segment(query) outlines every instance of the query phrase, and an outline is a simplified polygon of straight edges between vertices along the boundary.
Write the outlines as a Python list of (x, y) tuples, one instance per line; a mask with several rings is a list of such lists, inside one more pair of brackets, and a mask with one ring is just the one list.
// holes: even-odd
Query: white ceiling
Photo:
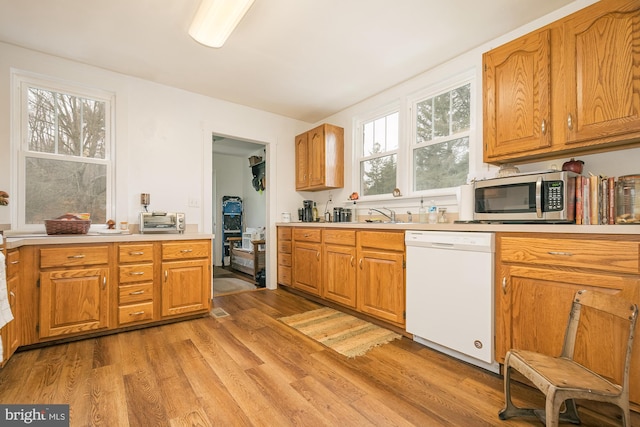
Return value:
[(6, 42), (122, 73), (301, 120), (314, 123), (565, 5), (571, 0), (257, 0), (223, 47), (219, 49), (208, 48), (192, 40), (186, 32), (199, 4), (199, 0), (0, 0), (0, 41)]

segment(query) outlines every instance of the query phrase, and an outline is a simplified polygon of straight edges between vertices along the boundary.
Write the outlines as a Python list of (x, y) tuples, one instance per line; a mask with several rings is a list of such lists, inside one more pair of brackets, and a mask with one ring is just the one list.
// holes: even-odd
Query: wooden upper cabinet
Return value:
[(550, 93), (551, 85), (550, 31), (546, 29), (520, 38), (487, 53), (483, 56), (484, 68), (483, 78), (484, 90), (484, 154), (486, 163), (502, 156), (526, 152), (550, 146), (551, 142), (550, 122), (551, 102)]
[(484, 123), (484, 161), (488, 163), (500, 163), (535, 160), (606, 151), (624, 145), (628, 147), (640, 145), (640, 3), (636, 0), (602, 0), (564, 18), (488, 52), (483, 55)]
[(589, 146), (627, 140), (640, 137), (640, 21), (639, 17), (640, 5), (639, 1), (602, 1), (581, 13), (577, 13), (565, 21), (562, 28), (563, 32), (565, 68), (563, 86), (566, 90), (564, 116), (558, 118), (558, 127), (565, 132), (562, 140), (569, 146)]
[(342, 188), (344, 184), (344, 128), (328, 124), (323, 124), (309, 131), (297, 136), (295, 141), (296, 167), (296, 190), (315, 191), (337, 188)]

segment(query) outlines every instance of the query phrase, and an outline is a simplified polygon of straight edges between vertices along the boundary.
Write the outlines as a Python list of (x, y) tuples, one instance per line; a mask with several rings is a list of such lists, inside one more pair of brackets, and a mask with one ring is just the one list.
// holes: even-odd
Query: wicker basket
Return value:
[(90, 228), (91, 220), (64, 220), (54, 219), (52, 220), (45, 220), (45, 226), (47, 235), (66, 234), (86, 234)]

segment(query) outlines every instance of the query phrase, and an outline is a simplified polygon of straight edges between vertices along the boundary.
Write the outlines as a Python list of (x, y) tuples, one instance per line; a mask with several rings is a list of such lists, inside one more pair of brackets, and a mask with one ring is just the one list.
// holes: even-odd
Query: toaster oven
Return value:
[(140, 226), (139, 230), (141, 234), (157, 232), (168, 233), (172, 232), (177, 233), (184, 233), (186, 225), (185, 220), (185, 213), (165, 212), (159, 212), (140, 212)]

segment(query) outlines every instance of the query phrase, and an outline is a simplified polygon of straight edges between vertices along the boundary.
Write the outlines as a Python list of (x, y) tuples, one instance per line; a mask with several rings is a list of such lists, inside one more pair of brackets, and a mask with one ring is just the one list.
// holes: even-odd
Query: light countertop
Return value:
[(131, 233), (107, 234), (92, 233), (73, 235), (57, 235), (37, 234), (18, 234), (6, 236), (6, 247), (9, 249), (30, 245), (72, 244), (99, 243), (124, 242), (166, 241), (193, 240), (210, 239), (211, 240), (215, 237), (213, 234), (199, 233), (186, 233), (182, 234), (174, 233), (149, 233), (145, 234)]
[(350, 223), (300, 222), (294, 222), (284, 223), (280, 222), (275, 225), (280, 226), (301, 227), (344, 228), (371, 230), (407, 230), (452, 231), (499, 232), (560, 233), (593, 234), (630, 235), (640, 235), (640, 225), (623, 224), (613, 225), (587, 225), (565, 224), (511, 224), (489, 223), (439, 223), (435, 224), (419, 223), (378, 223), (354, 222)]

